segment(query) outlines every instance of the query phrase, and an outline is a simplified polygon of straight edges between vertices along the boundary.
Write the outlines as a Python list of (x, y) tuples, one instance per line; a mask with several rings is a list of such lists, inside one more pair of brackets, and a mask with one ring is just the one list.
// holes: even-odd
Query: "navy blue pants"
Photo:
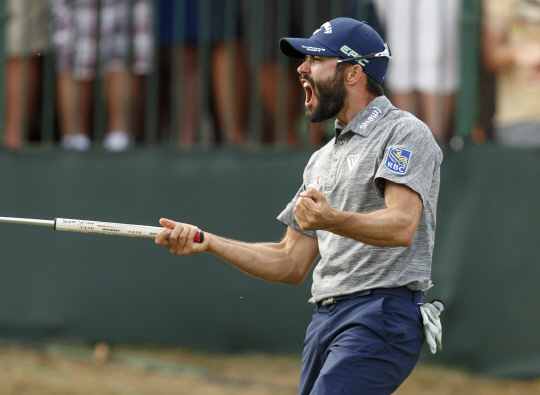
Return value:
[(371, 294), (316, 308), (312, 321), (307, 330), (302, 359), (302, 366), (299, 395), (357, 395), (361, 394), (374, 395), (392, 394), (412, 371), (417, 362), (424, 339), (422, 320), (419, 307), (410, 300), (397, 296), (382, 294)]

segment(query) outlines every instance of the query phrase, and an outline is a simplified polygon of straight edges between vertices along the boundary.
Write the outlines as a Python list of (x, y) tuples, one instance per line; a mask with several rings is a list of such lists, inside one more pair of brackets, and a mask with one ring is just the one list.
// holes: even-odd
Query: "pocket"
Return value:
[(423, 331), (422, 320), (419, 306), (404, 298), (388, 296), (384, 298), (382, 305), (382, 311), (383, 323), (386, 333), (386, 338), (389, 343), (414, 341), (416, 339), (423, 339)]
[(337, 304), (335, 313), (332, 318), (332, 328), (327, 334), (328, 338), (331, 339), (331, 346), (344, 348), (360, 354), (370, 354), (387, 345), (387, 340), (382, 311), (383, 298), (375, 297), (368, 297), (343, 301)]

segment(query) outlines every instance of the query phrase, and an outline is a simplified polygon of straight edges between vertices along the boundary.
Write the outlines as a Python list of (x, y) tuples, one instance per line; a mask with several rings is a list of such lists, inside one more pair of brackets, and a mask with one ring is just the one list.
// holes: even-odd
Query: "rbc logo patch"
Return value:
[(410, 160), (411, 155), (411, 151), (400, 148), (395, 147), (391, 147), (388, 152), (388, 154), (385, 162), (385, 166), (390, 170), (397, 173), (401, 174), (405, 174)]

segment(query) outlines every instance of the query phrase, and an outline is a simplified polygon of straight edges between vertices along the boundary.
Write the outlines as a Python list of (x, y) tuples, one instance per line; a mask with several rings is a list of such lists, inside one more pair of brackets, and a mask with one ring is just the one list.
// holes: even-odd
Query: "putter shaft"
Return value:
[(53, 227), (54, 225), (54, 220), (29, 219), (25, 218), (4, 217), (0, 217), (0, 222), (14, 223), (23, 224), (46, 226)]

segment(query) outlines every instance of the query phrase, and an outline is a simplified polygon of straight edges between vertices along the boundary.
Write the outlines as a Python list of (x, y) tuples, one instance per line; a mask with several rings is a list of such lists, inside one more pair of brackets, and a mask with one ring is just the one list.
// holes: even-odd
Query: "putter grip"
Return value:
[(204, 232), (202, 231), (200, 231), (196, 233), (194, 240), (194, 242), (198, 243), (202, 243), (204, 240)]
[[(54, 229), (57, 230), (84, 233), (104, 234), (111, 235), (149, 238), (155, 238), (164, 228), (160, 227), (137, 225), (94, 221), (62, 218), (56, 218), (54, 222)], [(204, 232), (200, 231), (195, 235), (194, 242), (201, 243), (204, 241)]]

